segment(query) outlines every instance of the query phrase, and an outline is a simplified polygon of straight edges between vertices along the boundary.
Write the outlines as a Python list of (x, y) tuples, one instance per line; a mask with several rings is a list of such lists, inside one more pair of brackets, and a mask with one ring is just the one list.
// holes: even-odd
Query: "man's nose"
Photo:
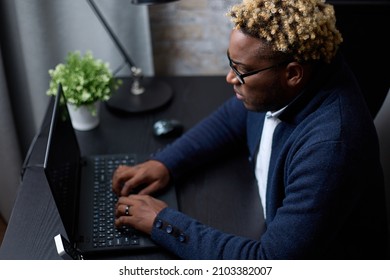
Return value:
[(226, 76), (226, 79), (227, 83), (234, 85), (235, 84), (240, 82), (238, 80), (237, 77), (232, 69), (230, 69)]

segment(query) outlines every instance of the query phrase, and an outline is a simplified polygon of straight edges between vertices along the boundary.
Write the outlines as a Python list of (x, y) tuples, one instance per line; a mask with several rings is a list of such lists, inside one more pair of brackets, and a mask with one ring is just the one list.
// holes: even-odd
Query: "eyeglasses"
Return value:
[(246, 73), (241, 73), (237, 70), (233, 64), (234, 64), (229, 55), (229, 52), (227, 52), (227, 57), (229, 61), (229, 65), (235, 74), (237, 78), (241, 84), (245, 84), (244, 78), (250, 76), (257, 74), (263, 71), (271, 69), (282, 65), (288, 63), (287, 61), (276, 64), (262, 69), (251, 71), (250, 71)]

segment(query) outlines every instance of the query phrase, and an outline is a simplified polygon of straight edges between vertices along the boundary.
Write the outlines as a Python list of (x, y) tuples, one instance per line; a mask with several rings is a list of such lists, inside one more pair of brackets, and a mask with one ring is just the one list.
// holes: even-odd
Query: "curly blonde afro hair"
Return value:
[(234, 28), (242, 30), (244, 33), (257, 38), (264, 39), (270, 46), (273, 51), (282, 53), (289, 56), (298, 61), (302, 62), (314, 60), (321, 60), (326, 62), (330, 62), (337, 52), (338, 46), (342, 41), (342, 37), (336, 26), (336, 21), (333, 6), (324, 2), (326, 0), (243, 0), (243, 3), (232, 6), (227, 14), (231, 19), (234, 24)]

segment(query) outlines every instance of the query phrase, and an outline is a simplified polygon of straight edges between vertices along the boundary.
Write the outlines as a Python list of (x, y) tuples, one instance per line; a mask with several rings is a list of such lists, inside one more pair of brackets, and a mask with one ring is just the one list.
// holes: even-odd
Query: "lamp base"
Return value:
[(120, 78), (123, 82), (119, 88), (106, 103), (108, 108), (121, 113), (140, 113), (157, 109), (165, 105), (172, 99), (173, 95), (172, 89), (164, 82), (158, 79), (146, 77), (142, 79), (141, 84), (145, 89), (143, 93), (136, 95), (131, 92), (132, 80), (131, 78)]

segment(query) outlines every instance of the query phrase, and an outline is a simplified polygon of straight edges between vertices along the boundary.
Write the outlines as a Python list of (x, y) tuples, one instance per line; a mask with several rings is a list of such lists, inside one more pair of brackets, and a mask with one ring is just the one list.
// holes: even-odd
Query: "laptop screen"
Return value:
[(80, 166), (81, 162), (80, 157), (80, 150), (78, 144), (63, 95), (62, 86), (59, 85), (57, 94), (55, 98), (47, 144), (44, 165), (44, 170), (56, 204), (69, 239), (72, 240), (77, 222)]

